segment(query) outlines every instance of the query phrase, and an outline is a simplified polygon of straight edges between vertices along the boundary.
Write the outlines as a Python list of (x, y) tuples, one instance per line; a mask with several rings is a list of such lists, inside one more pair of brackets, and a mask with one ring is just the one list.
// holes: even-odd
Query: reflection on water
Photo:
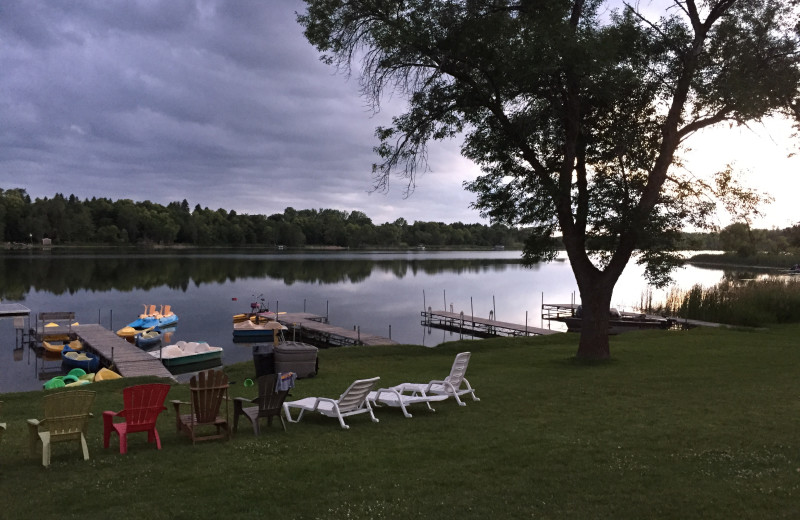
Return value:
[(24, 300), (26, 294), (32, 290), (47, 291), (56, 295), (85, 290), (95, 291), (148, 289), (165, 286), (175, 290), (187, 290), (190, 285), (215, 284), (250, 278), (268, 278), (280, 281), (288, 286), (298, 283), (337, 284), (363, 282), (375, 272), (390, 274), (398, 278), (422, 274), (453, 273), (478, 273), (490, 270), (503, 270), (506, 266), (520, 264), (519, 253), (492, 254), (480, 252), (411, 254), (405, 253), (363, 253), (264, 254), (258, 255), (193, 253), (145, 254), (83, 254), (34, 251), (18, 253), (11, 252), (0, 256), (0, 299), (17, 301)]
[[(96, 323), (115, 331), (135, 319), (146, 305), (169, 304), (180, 319), (169, 341), (204, 341), (224, 348), (223, 363), (252, 361), (251, 344), (232, 342), (232, 315), (248, 311), (253, 295), (264, 294), (269, 308), (274, 311), (306, 312), (328, 317), (332, 325), (390, 338), (401, 343), (431, 346), (463, 338), (459, 333), (422, 327), (420, 313), (424, 308), (445, 309), (485, 318), (492, 312), (497, 320), (547, 328), (540, 318), (541, 303), (569, 303), (576, 297), (577, 290), (568, 261), (559, 261), (524, 269), (517, 251), (456, 252), (280, 253), (249, 254), (194, 250), (190, 252), (133, 253), (127, 252), (13, 252), (0, 255), (0, 297), (7, 302), (20, 302), (34, 312), (73, 311), (80, 323)], [(16, 348), (11, 320), (0, 320), (0, 392), (41, 388), (40, 378), (61, 366)], [(640, 268), (632, 263), (618, 283), (613, 304), (627, 309), (637, 305), (645, 288)], [(689, 288), (695, 283), (710, 285), (719, 281), (723, 271), (688, 266), (675, 274), (680, 286)]]

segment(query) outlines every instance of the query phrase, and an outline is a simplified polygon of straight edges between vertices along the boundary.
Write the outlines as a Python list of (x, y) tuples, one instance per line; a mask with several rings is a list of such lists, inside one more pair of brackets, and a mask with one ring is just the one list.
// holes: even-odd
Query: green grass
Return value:
[[(385, 385), (444, 377), (457, 351), (473, 352), (467, 376), (482, 400), (460, 408), (452, 401), (438, 403), (436, 414), (419, 407), (408, 420), (396, 409), (378, 409), (376, 425), (365, 415), (349, 418), (350, 430), (341, 430), (336, 420), (312, 414), (283, 432), (278, 423), (254, 437), (248, 425), (229, 442), (215, 441), (194, 446), (176, 433), (171, 409), (158, 421), (164, 449), (156, 452), (143, 433), (129, 437), (129, 454), (120, 456), (115, 438), (107, 451), (102, 448), (102, 410), (120, 410), (122, 388), (143, 379), (96, 383), (97, 396), (89, 439), (91, 461), (83, 462), (78, 445), (56, 444), (49, 470), (28, 454), (25, 419), (40, 416), (42, 392), (3, 395), (2, 419), (9, 427), (0, 444), (0, 518), (211, 518), (466, 518), (795, 518), (800, 494), (800, 454), (797, 371), (800, 361), (797, 339), (800, 327), (786, 325), (759, 332), (703, 329), (630, 333), (612, 338), (612, 361), (591, 367), (572, 362), (578, 336), (568, 334), (539, 338), (453, 342), (431, 349), (415, 346), (339, 348), (320, 351), (320, 376), (299, 381), (292, 398), (319, 395), (336, 397), (353, 379), (380, 375)], [(240, 385), (253, 369), (247, 363), (228, 367), (233, 396), (254, 396), (254, 388)], [(186, 388), (177, 384), (167, 399), (187, 399)]]

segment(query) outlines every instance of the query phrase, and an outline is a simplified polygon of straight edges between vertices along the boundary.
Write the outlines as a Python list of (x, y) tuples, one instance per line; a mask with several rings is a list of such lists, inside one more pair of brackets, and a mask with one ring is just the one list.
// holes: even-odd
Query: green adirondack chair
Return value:
[(51, 445), (58, 442), (80, 441), (85, 461), (89, 459), (88, 447), (86, 441), (86, 435), (88, 427), (88, 421), (91, 416), (90, 410), (95, 398), (95, 391), (75, 390), (48, 395), (44, 397), (44, 414), (45, 418), (41, 420), (33, 419), (28, 419), (30, 450), (32, 455), (36, 455), (37, 446), (41, 441), (42, 447), (42, 464), (46, 467), (50, 465)]

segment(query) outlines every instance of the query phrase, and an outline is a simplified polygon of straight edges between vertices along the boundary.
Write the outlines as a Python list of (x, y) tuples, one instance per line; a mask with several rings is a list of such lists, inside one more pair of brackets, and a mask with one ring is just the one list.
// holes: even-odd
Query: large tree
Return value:
[(378, 129), (380, 163), (373, 167), (377, 188), (386, 187), (391, 173), (399, 173), (412, 189), (418, 169), (424, 166), (428, 141), (463, 136), (462, 153), (480, 166), (483, 174), (465, 187), (477, 194), (476, 208), (496, 222), (527, 226), (535, 230), (523, 253), (529, 262), (553, 257), (553, 235), (561, 235), (575, 275), (584, 310), (578, 358), (604, 359), (610, 355), (607, 333), (612, 291), (624, 268), (635, 255), (653, 284), (663, 283), (679, 259), (676, 252), (678, 232), (684, 225), (704, 225), (715, 207), (707, 196), (724, 193), (753, 202), (753, 194), (734, 184), (728, 171), (715, 183), (698, 183), (678, 165), (677, 155), (689, 136), (712, 125), (739, 125), (792, 111), (800, 82), (796, 0), (698, 0), (641, 2), (651, 9), (661, 4), (661, 13), (643, 12), (635, 5), (597, 0), (305, 0), (308, 10), (298, 18), (309, 41), (323, 53), (323, 60), (348, 72), (357, 64), (364, 94), (377, 105), (388, 90), (407, 94), (408, 111), (394, 118), (391, 127)]

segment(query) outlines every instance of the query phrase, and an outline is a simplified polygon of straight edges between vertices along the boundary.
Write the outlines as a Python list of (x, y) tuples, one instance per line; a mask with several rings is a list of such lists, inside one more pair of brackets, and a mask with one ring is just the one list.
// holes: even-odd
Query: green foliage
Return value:
[(751, 256), (742, 257), (735, 253), (715, 254), (706, 253), (694, 255), (687, 262), (698, 264), (706, 264), (722, 266), (730, 265), (739, 266), (762, 267), (787, 269), (796, 264), (800, 264), (800, 251), (796, 250), (794, 252), (782, 253), (758, 253)]
[[(795, 31), (798, 3), (779, 0), (688, 0), (653, 11), (635, 2), (616, 3), (597, 0), (535, 2), (524, 0), (410, 0), (402, 2), (344, 2), (340, 0), (305, 0), (308, 10), (298, 18), (309, 41), (323, 54), (323, 59), (350, 74), (354, 59), (359, 59), (363, 94), (377, 107), (386, 90), (406, 96), (408, 109), (377, 130), (379, 164), (373, 165), (376, 189), (387, 189), (391, 174), (398, 174), (412, 191), (419, 168), (425, 168), (428, 142), (463, 136), (462, 154), (480, 166), (482, 175), (464, 185), (477, 196), (473, 206), (494, 222), (531, 229), (524, 254), (529, 261), (551, 258), (555, 249), (550, 237), (560, 233), (585, 306), (599, 309), (607, 306), (618, 278), (636, 251), (650, 283), (662, 287), (678, 262), (679, 231), (686, 226), (710, 228), (717, 195), (739, 220), (753, 214), (763, 198), (734, 184), (730, 169), (719, 173), (716, 188), (700, 183), (689, 173), (675, 167), (681, 147), (695, 132), (722, 123), (741, 124), (775, 115), (793, 114), (800, 84), (800, 42)], [(583, 320), (580, 356), (608, 357), (605, 312)]]
[(707, 289), (697, 284), (687, 291), (672, 290), (664, 304), (653, 309), (656, 313), (697, 320), (735, 325), (756, 327), (779, 323), (800, 323), (800, 280), (793, 278), (772, 278), (739, 282), (725, 281)]
[(387, 247), (394, 248), (423, 245), (433, 247), (491, 247), (497, 245), (520, 248), (531, 232), (497, 224), (491, 225), (416, 221), (409, 225), (403, 218), (376, 226), (368, 216), (360, 211), (349, 212), (330, 209), (297, 210), (287, 207), (284, 214), (262, 215), (239, 215), (235, 211), (213, 210), (197, 206), (190, 213), (187, 201), (169, 203), (166, 207), (148, 201), (136, 202), (126, 199), (116, 201), (95, 198), (81, 202), (72, 194), (67, 201), (62, 195), (31, 201), (23, 189), (0, 191), (0, 231), (6, 231), (2, 237), (8, 242), (40, 244), (42, 238), (50, 238), (54, 245), (95, 244), (117, 245), (142, 244), (213, 246), (283, 245), (288, 247), (321, 246), (345, 248)]
[(413, 190), (415, 173), (425, 164), (427, 142), (465, 134), (461, 153), (481, 167), (484, 174), (465, 186), (478, 195), (475, 206), (493, 221), (531, 229), (525, 253), (532, 260), (548, 258), (553, 252), (552, 234), (560, 231), (575, 267), (583, 264), (586, 253), (603, 269), (626, 264), (633, 250), (639, 250), (649, 279), (660, 286), (677, 263), (675, 254), (682, 226), (707, 227), (715, 205), (708, 196), (716, 196), (739, 220), (754, 215), (765, 198), (736, 184), (730, 168), (718, 174), (715, 185), (706, 185), (674, 168), (669, 170), (681, 142), (700, 129), (727, 121), (739, 124), (788, 111), (800, 81), (797, 40), (786, 17), (795, 14), (794, 7), (775, 0), (713, 2), (698, 9), (691, 0), (681, 9), (666, 10), (660, 19), (628, 4), (618, 10), (602, 1), (533, 2), (502, 0), (389, 2), (342, 2), (334, 0), (306, 0), (307, 12), (298, 16), (308, 40), (322, 52), (325, 61), (349, 72), (355, 57), (362, 57), (360, 78), (365, 96), (377, 106), (385, 90), (400, 91), (408, 97), (408, 111), (394, 118), (391, 127), (377, 129), (379, 164), (374, 167), (377, 188), (387, 188), (389, 173), (398, 172)]
[[(128, 453), (121, 456), (115, 436), (107, 450), (102, 447), (102, 410), (121, 410), (123, 387), (150, 381), (139, 377), (91, 385), (97, 393), (89, 428), (90, 461), (82, 461), (78, 444), (54, 445), (51, 468), (43, 470), (40, 457), (29, 456), (26, 419), (40, 417), (43, 392), (4, 394), (0, 420), (9, 425), (0, 442), (2, 516), (9, 518), (94, 518), (102, 514), (117, 519), (205, 518), (221, 514), (231, 520), (264, 516), (303, 519), (500, 518), (611, 518), (623, 520), (649, 518), (793, 518), (797, 510), (797, 406), (798, 326), (755, 332), (698, 329), (686, 332), (664, 331), (625, 334), (613, 338), (614, 362), (591, 366), (571, 359), (578, 337), (568, 334), (547, 337), (454, 342), (433, 349), (410, 345), (329, 349), (320, 351), (320, 375), (298, 381), (291, 400), (312, 396), (338, 396), (355, 378), (381, 376), (380, 385), (444, 378), (457, 351), (473, 352), (467, 376), (482, 400), (459, 408), (453, 400), (435, 404), (436, 413), (417, 406), (410, 420), (391, 407), (376, 410), (379, 424), (362, 415), (348, 418), (349, 430), (342, 430), (334, 419), (310, 414), (284, 432), (278, 421), (255, 437), (245, 422), (232, 440), (196, 444), (176, 433), (172, 405), (157, 420), (163, 450), (156, 450), (142, 433), (128, 436)], [(254, 387), (244, 388), (242, 382), (253, 375), (251, 362), (227, 367), (233, 397), (254, 397)], [(47, 482), (34, 501), (16, 483)], [(185, 384), (174, 384), (167, 399), (187, 400), (189, 394)]]

